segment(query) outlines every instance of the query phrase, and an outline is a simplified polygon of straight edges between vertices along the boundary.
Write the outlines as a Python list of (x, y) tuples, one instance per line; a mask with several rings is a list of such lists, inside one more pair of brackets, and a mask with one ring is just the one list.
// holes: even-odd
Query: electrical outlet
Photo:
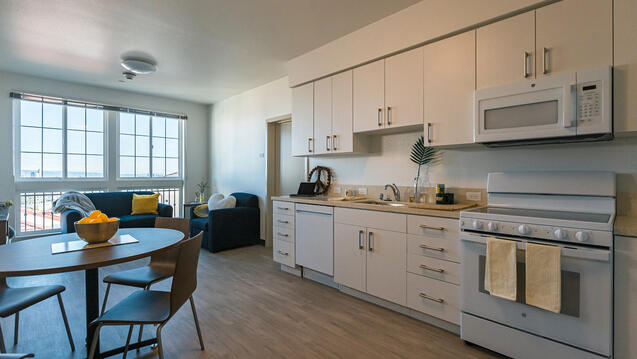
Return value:
[(358, 193), (361, 195), (367, 195), (368, 191), (367, 193), (367, 188), (365, 187), (361, 187), (363, 188), (358, 188)]
[(333, 191), (335, 194), (340, 194), (341, 192), (341, 187), (335, 187)]
[(466, 192), (466, 199), (469, 201), (481, 201), (481, 197), (482, 193), (480, 192)]

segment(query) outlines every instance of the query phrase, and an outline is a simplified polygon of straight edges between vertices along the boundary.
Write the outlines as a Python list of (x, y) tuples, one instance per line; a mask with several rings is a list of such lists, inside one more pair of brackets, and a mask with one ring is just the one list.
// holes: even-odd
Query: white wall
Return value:
[(265, 215), (264, 208), (266, 192), (266, 171), (265, 162), (266, 140), (266, 120), (275, 117), (291, 113), (291, 91), (288, 87), (288, 79), (285, 77), (280, 79), (211, 105), (210, 112), (210, 151), (211, 155), (210, 177), (214, 191), (223, 193), (227, 195), (233, 192), (247, 192), (259, 196), (261, 211), (261, 236), (265, 239)]
[(139, 108), (159, 111), (183, 113), (188, 116), (185, 127), (185, 199), (193, 200), (197, 182), (208, 179), (209, 152), (208, 147), (208, 121), (207, 106), (190, 102), (109, 89), (41, 78), (0, 71), (0, 200), (13, 199), (15, 188), (13, 176), (13, 138), (12, 100), (9, 96), (10, 91), (22, 91), (37, 94)]

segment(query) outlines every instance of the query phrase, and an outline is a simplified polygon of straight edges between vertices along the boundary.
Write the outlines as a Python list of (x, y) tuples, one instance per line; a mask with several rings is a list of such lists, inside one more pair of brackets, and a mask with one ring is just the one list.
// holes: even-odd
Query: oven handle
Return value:
[[(561, 249), (561, 256), (566, 257), (607, 262), (610, 260), (610, 250), (582, 248), (568, 248), (560, 245)], [(460, 236), (462, 241), (472, 242), (486, 245), (486, 238), (481, 236), (469, 235), (464, 234)], [(511, 240), (517, 242), (517, 250), (526, 250), (526, 241), (515, 240), (508, 238), (501, 238), (507, 240)], [(532, 242), (533, 243), (543, 244), (544, 243)]]

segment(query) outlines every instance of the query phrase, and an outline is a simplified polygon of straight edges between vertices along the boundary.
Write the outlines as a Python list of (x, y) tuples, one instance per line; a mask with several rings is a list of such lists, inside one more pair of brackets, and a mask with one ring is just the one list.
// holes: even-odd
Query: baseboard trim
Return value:
[(302, 271), (303, 278), (309, 279), (317, 282), (324, 285), (337, 289), (340, 287), (335, 281), (334, 283), (333, 277), (313, 270), (304, 267)]
[(298, 277), (302, 277), (302, 269), (299, 267), (290, 267), (286, 265), (282, 264), (281, 265), (281, 270), (286, 273), (294, 275)]

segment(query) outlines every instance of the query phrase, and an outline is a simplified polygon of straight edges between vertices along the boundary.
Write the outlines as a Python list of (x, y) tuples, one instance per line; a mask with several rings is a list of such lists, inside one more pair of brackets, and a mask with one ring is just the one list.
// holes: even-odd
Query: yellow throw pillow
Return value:
[(209, 213), (208, 206), (208, 204), (204, 204), (197, 206), (194, 210), (194, 214), (198, 217), (203, 218), (207, 218)]
[(147, 214), (158, 214), (158, 198), (161, 194), (157, 193), (152, 195), (141, 195), (133, 194), (132, 207), (132, 215)]

